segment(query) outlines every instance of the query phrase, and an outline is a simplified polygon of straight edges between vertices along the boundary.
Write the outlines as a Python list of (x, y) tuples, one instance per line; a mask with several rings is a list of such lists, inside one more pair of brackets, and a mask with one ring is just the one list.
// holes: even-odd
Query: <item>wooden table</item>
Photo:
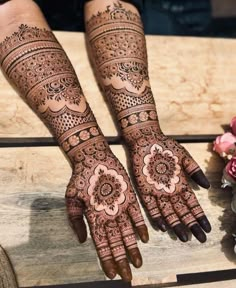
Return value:
[[(213, 228), (205, 244), (201, 244), (193, 238), (185, 245), (169, 234), (156, 231), (149, 225), (150, 239), (148, 244), (138, 243), (145, 262), (141, 269), (133, 269), (133, 285), (155, 284), (159, 287), (172, 287), (176, 285), (236, 278), (236, 265), (236, 256), (233, 252), (232, 232), (236, 231), (236, 215), (232, 213), (230, 207), (231, 195), (220, 188), (220, 181), (224, 163), (212, 150), (212, 144), (205, 141), (213, 134), (221, 134), (223, 130), (222, 126), (226, 125), (235, 114), (236, 76), (236, 40), (219, 39), (147, 36), (150, 76), (155, 97), (162, 129), (167, 135), (185, 135), (187, 140), (195, 141), (193, 135), (207, 135), (205, 138), (200, 136), (197, 143), (187, 143), (183, 144), (203, 168), (211, 183), (211, 188), (207, 191), (195, 186), (197, 196), (208, 216)], [(0, 144), (5, 147), (0, 148), (0, 243), (7, 251), (12, 261), (21, 287), (32, 286), (76, 283), (106, 280), (101, 269), (90, 237), (85, 244), (80, 245), (67, 223), (64, 201), (64, 194), (71, 172), (69, 164), (58, 147), (50, 146), (51, 140), (43, 137), (52, 137), (47, 129), (9, 85), (2, 75), (0, 75)], [(84, 33), (75, 33), (55, 32), (58, 39), (62, 44), (73, 64), (78, 75), (85, 94), (105, 135), (110, 138), (118, 135), (111, 116), (96, 83), (86, 55)], [(206, 284), (197, 284), (186, 286), (190, 288), (213, 287), (236, 287), (236, 280)], [(122, 162), (126, 166), (126, 157), (121, 145), (117, 144), (110, 147)], [(37, 147), (19, 147), (28, 142)], [(188, 273), (194, 273), (189, 280)], [(206, 275), (202, 272), (213, 272)]]

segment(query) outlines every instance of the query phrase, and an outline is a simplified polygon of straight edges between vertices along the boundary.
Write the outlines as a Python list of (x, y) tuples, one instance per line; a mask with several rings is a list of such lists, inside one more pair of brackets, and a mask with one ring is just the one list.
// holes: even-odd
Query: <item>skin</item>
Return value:
[(138, 248), (135, 234), (136, 232), (144, 243), (148, 241), (148, 231), (143, 219), (137, 199), (127, 174), (119, 160), (114, 156), (107, 143), (85, 98), (81, 87), (74, 70), (67, 56), (50, 29), (37, 5), (32, 0), (12, 0), (0, 6), (0, 58), (1, 68), (9, 81), (24, 99), (45, 123), (48, 126), (69, 159), (72, 167), (72, 175), (66, 191), (66, 202), (68, 215), (71, 225), (78, 237), (79, 242), (83, 243), (87, 237), (87, 231), (83, 216), (87, 218), (91, 234), (103, 269), (106, 275), (112, 280), (118, 273), (124, 281), (131, 281), (132, 276), (128, 258), (136, 268), (142, 266), (142, 258)]
[(160, 127), (158, 120), (156, 107), (149, 80), (146, 45), (141, 19), (137, 9), (126, 1), (108, 0), (100, 1), (94, 0), (88, 2), (85, 6), (86, 33), (90, 56), (92, 62), (95, 69), (98, 81), (112, 108), (119, 125), (129, 156), (131, 164), (131, 170), (137, 190), (150, 218), (163, 232), (171, 227), (182, 242), (188, 241), (188, 229), (190, 229), (194, 236), (202, 243), (206, 241), (206, 233), (211, 232), (211, 226), (200, 205), (192, 189), (188, 183), (189, 175), (196, 183), (205, 188), (209, 188), (209, 182), (198, 165), (185, 148), (172, 139), (165, 136)]

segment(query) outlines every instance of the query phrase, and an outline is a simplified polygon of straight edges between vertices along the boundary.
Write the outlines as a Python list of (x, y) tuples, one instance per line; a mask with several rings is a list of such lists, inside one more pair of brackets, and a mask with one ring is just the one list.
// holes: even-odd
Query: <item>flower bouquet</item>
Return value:
[[(222, 188), (230, 187), (232, 189), (233, 199), (232, 197), (231, 207), (233, 212), (236, 213), (236, 115), (231, 121), (230, 125), (231, 129), (231, 132), (227, 132), (222, 135), (218, 136), (214, 142), (213, 150), (217, 152), (221, 157), (225, 159), (226, 165), (223, 171), (222, 182)], [(233, 234), (234, 239), (235, 237), (235, 243), (236, 241), (236, 234)], [(234, 251), (236, 254), (236, 246), (235, 244)]]

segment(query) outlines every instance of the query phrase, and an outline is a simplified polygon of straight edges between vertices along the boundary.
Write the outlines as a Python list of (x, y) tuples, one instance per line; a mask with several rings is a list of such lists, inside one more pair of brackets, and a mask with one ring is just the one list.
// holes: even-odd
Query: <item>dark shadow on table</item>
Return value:
[[(31, 282), (39, 286), (51, 281), (54, 284), (65, 284), (106, 280), (104, 274), (98, 264), (96, 251), (90, 238), (84, 244), (80, 244), (68, 223), (65, 208), (65, 203), (64, 198), (52, 197), (52, 193), (40, 193), (44, 196), (39, 196), (35, 193), (35, 199), (31, 202), (31, 207), (29, 239), (27, 243), (7, 249), (8, 255), (15, 260), (13, 264), (16, 272), (19, 270), (25, 274), (25, 278), (29, 284)], [(24, 195), (17, 200), (23, 209), (29, 209), (29, 202)], [(21, 270), (30, 271), (29, 276)]]
[(206, 171), (206, 175), (210, 181), (211, 187), (208, 191), (208, 195), (209, 199), (213, 205), (217, 205), (223, 209), (222, 215), (219, 216), (218, 219), (221, 223), (220, 228), (221, 231), (225, 231), (225, 235), (223, 237), (221, 241), (221, 251), (226, 255), (227, 259), (236, 264), (236, 256), (234, 252), (234, 245), (236, 244), (232, 234), (236, 232), (236, 214), (232, 212), (231, 207), (232, 194), (230, 189), (225, 189), (221, 188), (221, 181), (223, 170), (225, 166), (224, 160), (219, 157), (217, 153), (213, 152), (213, 145), (209, 143), (208, 150), (212, 155), (208, 163), (208, 167)]

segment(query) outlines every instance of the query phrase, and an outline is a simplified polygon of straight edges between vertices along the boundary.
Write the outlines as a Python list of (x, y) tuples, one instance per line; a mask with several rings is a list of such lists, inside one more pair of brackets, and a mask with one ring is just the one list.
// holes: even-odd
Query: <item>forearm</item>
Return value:
[(123, 135), (127, 142), (132, 141), (130, 137), (130, 133), (137, 129), (144, 128), (148, 126), (154, 126), (156, 131), (161, 132), (158, 122), (155, 103), (149, 81), (146, 43), (142, 24), (139, 13), (134, 6), (123, 1), (114, 1), (109, 0), (103, 1), (94, 0), (87, 3), (85, 7), (86, 29), (90, 52), (90, 56), (95, 67), (98, 79), (113, 109), (120, 126)]
[(67, 56), (48, 26), (41, 12), (35, 3), (30, 0), (12, 0), (0, 6), (0, 61), (2, 69), (9, 80), (30, 106), (48, 126), (59, 142), (59, 143), (71, 159), (74, 157), (76, 151), (82, 146), (83, 142), (96, 137), (102, 137), (94, 117), (87, 103), (74, 70)]

